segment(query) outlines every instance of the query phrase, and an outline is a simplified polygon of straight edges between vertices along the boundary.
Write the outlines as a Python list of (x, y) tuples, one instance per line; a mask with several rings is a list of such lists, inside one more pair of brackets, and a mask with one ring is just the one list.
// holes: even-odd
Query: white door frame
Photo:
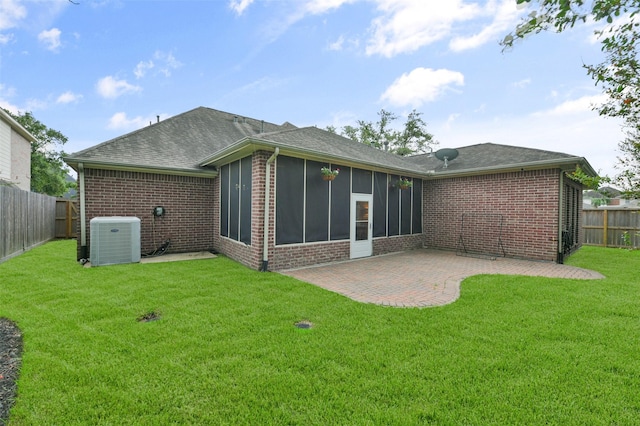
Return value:
[[(368, 194), (351, 193), (350, 218), (350, 258), (354, 258), (367, 257), (372, 255), (372, 234), (373, 212), (373, 194)], [(363, 207), (367, 211), (362, 211)], [(358, 213), (361, 213), (358, 219)], [(359, 205), (358, 203), (365, 203)]]

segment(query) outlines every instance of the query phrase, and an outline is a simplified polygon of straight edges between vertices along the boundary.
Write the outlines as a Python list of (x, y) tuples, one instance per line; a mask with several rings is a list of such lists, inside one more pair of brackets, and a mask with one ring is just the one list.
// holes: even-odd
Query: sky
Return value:
[(505, 52), (499, 43), (530, 10), (516, 7), (516, 0), (213, 0), (207, 1), (73, 0), (0, 0), (0, 106), (14, 113), (30, 112), (43, 124), (64, 134), (69, 139), (63, 149), (70, 154), (164, 119), (203, 106), (277, 124), (289, 122), (297, 126), (342, 127), (361, 120), (376, 122), (381, 109), (395, 113), (398, 128), (412, 110), (418, 111), (441, 148), (453, 148), (489, 142), (555, 151), (585, 157), (598, 173), (611, 176), (616, 174), (617, 145), (623, 138), (619, 120), (601, 117), (591, 107), (603, 100), (602, 90), (587, 75), (582, 65), (601, 63), (603, 56), (593, 35), (594, 25), (587, 24), (561, 34), (543, 33), (528, 38)]

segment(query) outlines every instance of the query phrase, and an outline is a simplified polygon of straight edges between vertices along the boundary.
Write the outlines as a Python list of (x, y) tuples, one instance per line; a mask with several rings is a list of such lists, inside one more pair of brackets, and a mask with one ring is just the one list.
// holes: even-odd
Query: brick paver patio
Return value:
[(439, 306), (454, 302), (460, 296), (460, 283), (464, 278), (479, 274), (500, 274), (582, 279), (600, 279), (605, 277), (598, 272), (566, 265), (562, 265), (549, 262), (539, 262), (505, 258), (489, 259), (473, 257), (458, 256), (453, 252), (434, 250), (414, 250), (405, 252), (297, 269), (281, 271), (281, 273), (341, 294), (357, 301), (397, 307), (420, 307)]

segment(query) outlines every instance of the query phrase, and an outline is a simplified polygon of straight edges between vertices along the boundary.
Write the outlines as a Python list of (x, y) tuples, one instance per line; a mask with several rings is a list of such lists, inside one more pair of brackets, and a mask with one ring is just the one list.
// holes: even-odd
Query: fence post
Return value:
[(70, 200), (66, 200), (66, 238), (71, 238), (72, 234), (72, 221), (73, 223), (71, 204), (72, 204)]
[(603, 243), (604, 247), (608, 247), (608, 210), (604, 208), (603, 213)]

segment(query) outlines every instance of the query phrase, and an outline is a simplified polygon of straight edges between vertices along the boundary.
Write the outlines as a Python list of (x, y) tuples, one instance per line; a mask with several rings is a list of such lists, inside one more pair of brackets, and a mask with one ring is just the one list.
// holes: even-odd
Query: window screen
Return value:
[(240, 162), (241, 175), (240, 194), (240, 241), (246, 244), (251, 244), (251, 226), (252, 176), (252, 157), (245, 157)]
[(352, 172), (352, 177), (353, 181), (352, 188), (352, 192), (355, 193), (372, 194), (372, 171), (359, 169), (354, 168)]
[(221, 187), (220, 190), (220, 234), (223, 236), (228, 237), (228, 220), (229, 198), (229, 165), (222, 166), (219, 174)]
[(230, 186), (229, 209), (229, 238), (236, 240), (238, 240), (239, 230), (239, 222), (240, 180), (240, 165), (239, 160), (230, 164)]
[(399, 235), (400, 220), (399, 209), (400, 195), (400, 191), (396, 184), (400, 177), (396, 175), (390, 175), (390, 184), (388, 188), (388, 236), (392, 236)]
[(276, 192), (277, 199), (276, 206), (276, 244), (280, 244), (303, 243), (304, 198), (304, 160), (280, 155), (277, 159)]
[(332, 168), (340, 168), (340, 173), (336, 179), (331, 182), (331, 229), (330, 234), (331, 240), (342, 240), (350, 238), (350, 197), (351, 193), (350, 176), (350, 167), (345, 167), (332, 165)]
[(322, 163), (311, 161), (306, 161), (306, 198), (305, 221), (305, 242), (327, 241), (329, 233), (329, 182), (322, 179), (320, 171), (321, 167), (329, 167), (328, 163)]
[(387, 206), (387, 174), (376, 172), (374, 176), (373, 213), (373, 237), (382, 237), (386, 236)]

